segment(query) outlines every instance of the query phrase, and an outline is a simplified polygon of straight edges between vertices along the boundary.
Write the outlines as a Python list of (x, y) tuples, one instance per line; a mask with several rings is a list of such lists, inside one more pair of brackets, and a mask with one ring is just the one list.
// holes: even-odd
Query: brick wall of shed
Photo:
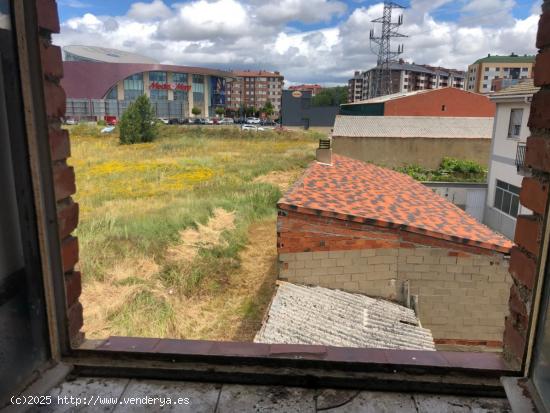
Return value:
[(431, 329), (434, 336), (440, 343), (451, 343), (500, 345), (504, 328), (504, 320), (508, 310), (508, 299), (511, 283), (507, 258), (502, 254), (392, 229), (384, 229), (357, 223), (285, 211), (280, 213), (278, 220), (279, 275), (281, 279), (300, 284), (317, 285), (401, 301), (405, 300), (404, 285), (408, 280), (410, 295), (418, 295), (419, 317), (424, 326)]
[(64, 90), (60, 85), (60, 80), (63, 76), (62, 56), (61, 49), (57, 46), (52, 45), (51, 35), (60, 31), (56, 0), (37, 0), (36, 4), (40, 36), (39, 40), (44, 86), (45, 103), (48, 120), (48, 131), (56, 199), (57, 203), (57, 214), (66, 292), (68, 323), (71, 342), (73, 346), (80, 344), (83, 339), (83, 333), (79, 332), (83, 324), (83, 310), (79, 300), (81, 289), (81, 274), (74, 269), (78, 261), (78, 239), (71, 235), (77, 227), (78, 219), (78, 204), (73, 201), (72, 196), (76, 190), (74, 169), (66, 164), (70, 154), (69, 133), (61, 128), (61, 119), (65, 114), (66, 99)]
[(544, 217), (547, 213), (550, 179), (550, 0), (545, 0), (542, 6), (542, 15), (540, 19), (536, 45), (539, 50), (536, 60), (534, 75), (535, 85), (541, 87), (540, 91), (534, 95), (531, 107), (529, 124), (531, 135), (527, 140), (525, 164), (531, 168), (533, 177), (523, 179), (520, 195), (520, 203), (533, 211), (533, 216), (518, 216), (515, 237), (516, 246), (511, 255), (510, 270), (513, 280), (509, 298), (509, 316), (506, 320), (506, 328), (503, 336), (505, 357), (514, 368), (523, 364), (528, 337), (529, 320), (532, 315), (533, 298), (539, 272)]

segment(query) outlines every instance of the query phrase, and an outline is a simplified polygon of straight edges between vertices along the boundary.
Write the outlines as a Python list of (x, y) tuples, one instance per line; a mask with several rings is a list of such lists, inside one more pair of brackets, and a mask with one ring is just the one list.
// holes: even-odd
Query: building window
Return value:
[(488, 87), (488, 85), (487, 84), (483, 84), (483, 89), (487, 89)]
[(168, 91), (166, 90), (153, 89), (151, 90), (150, 91), (150, 99), (153, 100), (168, 100)]
[(166, 72), (162, 72), (152, 71), (154, 72), (149, 72), (149, 80), (150, 84), (152, 82), (166, 83), (167, 81), (167, 74)]
[(500, 180), (496, 180), (496, 185), (494, 203), (494, 207), (499, 210), (515, 218), (518, 214), (519, 206), (519, 194), (520, 188), (506, 183)]
[(527, 72), (528, 70), (528, 68), (527, 67), (523, 67), (522, 70), (523, 72)]
[(193, 74), (192, 79), (193, 105), (196, 107), (203, 107), (205, 102), (204, 93), (205, 89), (204, 84), (204, 76), (200, 75)]
[(489, 69), (487, 66), (485, 69), (485, 72), (488, 72), (489, 70)]
[(110, 100), (117, 100), (118, 98), (118, 90), (117, 86), (115, 86), (110, 89), (105, 98), (105, 99)]
[(173, 99), (179, 101), (187, 101), (188, 99), (188, 94), (186, 91), (176, 90), (173, 93)]
[(446, 111), (446, 105), (442, 105), (441, 110), (442, 111)]
[(484, 80), (488, 80), (488, 76), (484, 76)]
[(187, 84), (188, 80), (188, 75), (185, 73), (173, 73), (172, 76), (173, 82), (179, 84)]
[(140, 96), (144, 94), (144, 90), (143, 73), (139, 73), (131, 76), (125, 79), (123, 83), (124, 83), (124, 100), (133, 100)]
[(523, 116), (523, 109), (512, 109), (510, 115), (509, 126), (508, 137), (510, 138), (519, 139), (520, 135)]

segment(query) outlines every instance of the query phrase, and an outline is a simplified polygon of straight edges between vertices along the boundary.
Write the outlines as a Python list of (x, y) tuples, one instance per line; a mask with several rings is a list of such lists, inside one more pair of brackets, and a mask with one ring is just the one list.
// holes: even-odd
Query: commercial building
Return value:
[(520, 204), (519, 195), (525, 169), (525, 155), (526, 141), (529, 134), (528, 123), (532, 97), (540, 89), (534, 86), (532, 79), (528, 79), (492, 95), (491, 99), (496, 103), (496, 112), (494, 123), (488, 178), (488, 193), (484, 217), (484, 221), (486, 225), (512, 239), (514, 235), (518, 215), (531, 214), (530, 210)]
[(244, 115), (244, 109), (250, 107), (258, 111), (269, 101), (273, 104), (275, 118), (279, 115), (281, 108), (281, 100), (284, 81), (284, 76), (278, 72), (264, 71), (266, 70), (254, 71), (246, 70), (244, 71), (233, 71), (232, 74), (235, 80), (227, 85), (227, 108), (232, 111)]
[(471, 92), (487, 94), (496, 91), (500, 88), (511, 86), (521, 80), (533, 77), (533, 68), (535, 61), (535, 57), (527, 55), (520, 56), (513, 53), (508, 56), (490, 55), (484, 58), (479, 59), (468, 67), (466, 86), (466, 90)]
[(508, 271), (508, 257), (513, 244), (423, 185), (406, 175), (347, 157), (330, 154), (330, 149), (318, 149), (327, 153), (317, 155), (321, 162), (314, 162), (295, 185), (278, 202), (277, 240), (280, 279), (291, 283), (317, 286), (377, 297), (401, 303), (412, 302), (423, 327), (430, 329), (438, 346), (475, 345), (485, 349), (501, 347), (510, 290), (512, 281)]
[[(199, 108), (202, 116), (214, 116), (216, 107), (226, 108), (226, 85), (233, 80), (233, 75), (229, 72), (213, 69), (196, 67), (165, 65), (154, 63), (121, 63), (114, 61), (111, 49), (85, 49), (80, 60), (77, 53), (79, 49), (69, 48), (69, 54), (72, 60), (63, 62), (64, 77), (61, 82), (67, 96), (67, 117), (100, 119), (106, 115), (120, 116), (132, 101), (144, 94), (149, 97), (158, 117), (182, 118), (191, 117), (193, 108)], [(121, 60), (126, 60), (127, 56), (121, 53)]]
[(322, 86), (318, 84), (303, 84), (299, 85), (290, 86), (287, 90), (294, 91), (300, 91), (304, 92), (307, 91), (311, 92), (311, 96), (314, 96), (322, 90)]
[(73, 45), (63, 47), (64, 60), (67, 61), (102, 62), (109, 63), (144, 63), (155, 64), (159, 62), (147, 56), (120, 50), (95, 46)]
[[(420, 90), (433, 89), (452, 87), (463, 89), (465, 85), (465, 75), (462, 71), (427, 65), (410, 64), (401, 60), (390, 65), (391, 69), (392, 87), (394, 93), (400, 93)], [(353, 78), (348, 81), (348, 102), (353, 102), (372, 98), (372, 89), (377, 67), (365, 72), (356, 72)]]
[(345, 115), (368, 116), (429, 116), (452, 117), (493, 117), (495, 112), (495, 104), (486, 96), (451, 87), (423, 90), (411, 92), (403, 92), (366, 100), (361, 100), (351, 103), (341, 105), (340, 114)]
[(450, 157), (466, 160), (472, 160), (483, 165), (487, 165), (490, 152), (493, 118), (489, 117), (391, 116), (347, 116), (337, 115), (332, 134), (333, 150), (337, 154), (367, 162), (371, 162), (393, 168), (408, 165), (417, 165), (429, 169), (437, 169), (444, 157)]
[(338, 105), (328, 106), (316, 106), (312, 105), (312, 91), (283, 90), (282, 95), (281, 115), (280, 118), (282, 126), (305, 127), (303, 128), (316, 127), (332, 127), (340, 108)]

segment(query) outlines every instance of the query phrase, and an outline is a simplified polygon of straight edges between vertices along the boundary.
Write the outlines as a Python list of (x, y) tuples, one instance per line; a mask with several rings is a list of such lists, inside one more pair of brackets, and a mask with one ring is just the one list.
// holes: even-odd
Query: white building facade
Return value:
[(534, 87), (532, 80), (528, 80), (494, 94), (490, 97), (496, 104), (496, 110), (492, 140), (492, 146), (488, 177), (488, 188), (487, 199), (484, 216), (484, 224), (513, 240), (514, 236), (517, 216), (521, 214), (528, 214), (532, 212), (519, 203), (519, 193), (523, 177), (527, 173), (523, 165), (526, 141), (529, 134), (528, 122), (532, 96), (539, 89)]

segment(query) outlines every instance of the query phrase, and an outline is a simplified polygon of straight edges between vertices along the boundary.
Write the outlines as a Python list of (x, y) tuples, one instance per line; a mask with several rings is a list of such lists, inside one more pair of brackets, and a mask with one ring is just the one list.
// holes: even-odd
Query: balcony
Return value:
[(523, 175), (521, 176), (526, 176), (530, 175), (530, 168), (527, 167), (525, 163), (526, 143), (518, 143), (517, 146), (516, 156), (515, 163), (517, 170), (518, 174)]

